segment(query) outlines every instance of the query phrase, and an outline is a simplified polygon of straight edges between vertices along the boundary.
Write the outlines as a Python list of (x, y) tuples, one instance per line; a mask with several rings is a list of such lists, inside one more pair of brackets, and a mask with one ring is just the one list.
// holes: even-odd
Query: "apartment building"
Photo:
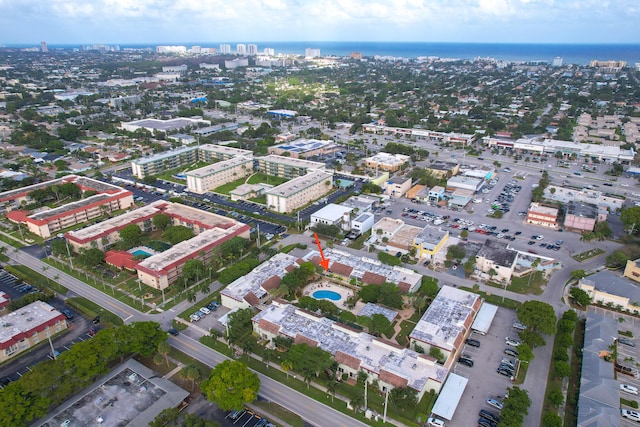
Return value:
[(267, 175), (280, 177), (290, 179), (305, 175), (312, 171), (325, 170), (325, 163), (317, 162), (295, 158), (276, 155), (268, 155), (266, 156), (257, 158), (258, 167), (258, 171)]
[(316, 171), (303, 176), (295, 178), (271, 189), (266, 192), (268, 209), (281, 213), (289, 213), (310, 203), (320, 198), (330, 192), (332, 188), (333, 171)]
[(274, 338), (280, 336), (290, 338), (296, 343), (306, 343), (314, 347), (316, 346), (330, 353), (338, 364), (338, 375), (346, 374), (350, 379), (355, 380), (361, 371), (367, 374), (369, 383), (377, 385), (380, 392), (384, 393), (396, 387), (406, 387), (415, 390), (418, 399), (431, 390), (438, 394), (448, 374), (448, 369), (437, 364), (436, 360), (431, 357), (368, 334), (294, 306), (283, 301), (276, 300), (252, 319), (253, 331), (267, 342), (273, 343)]
[(282, 144), (269, 147), (268, 150), (269, 154), (283, 155), (285, 153), (289, 153), (289, 156), (295, 158), (307, 158), (312, 156), (329, 154), (340, 151), (341, 147), (330, 140), (301, 139)]
[(68, 326), (65, 316), (60, 312), (50, 305), (41, 301), (36, 301), (1, 317), (0, 318), (0, 363), (10, 359), (38, 344), (46, 340), (50, 337), (68, 328)]
[(555, 229), (557, 228), (558, 212), (560, 211), (556, 208), (542, 205), (536, 202), (532, 202), (528, 210), (526, 218), (527, 223), (534, 225)]
[(253, 174), (253, 162), (252, 155), (249, 157), (241, 156), (218, 162), (186, 173), (188, 191), (201, 194), (214, 189), (222, 185)]
[[(27, 226), (28, 231), (43, 238), (48, 238), (65, 229), (91, 220), (102, 216), (114, 211), (127, 209), (134, 206), (133, 194), (129, 191), (113, 185), (85, 177), (70, 175), (65, 177), (6, 192), (0, 194), (0, 201), (5, 209), (7, 220)], [(40, 210), (34, 213), (19, 209), (23, 204), (27, 205), (32, 202), (30, 193), (36, 189), (41, 190), (67, 183), (74, 183), (80, 188), (82, 192), (95, 191), (97, 194), (55, 208)]]
[(158, 119), (145, 119), (128, 122), (122, 122), (119, 128), (130, 132), (134, 132), (140, 129), (144, 129), (152, 133), (159, 132), (169, 132), (190, 127), (208, 126), (212, 122), (199, 118), (181, 117), (166, 120)]

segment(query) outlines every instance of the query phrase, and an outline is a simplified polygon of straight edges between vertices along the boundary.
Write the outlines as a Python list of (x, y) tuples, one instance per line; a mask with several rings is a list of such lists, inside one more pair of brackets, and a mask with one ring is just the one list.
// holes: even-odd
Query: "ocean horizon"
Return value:
[[(431, 57), (470, 60), (480, 57), (515, 62), (552, 62), (555, 57), (562, 57), (564, 64), (588, 65), (591, 60), (611, 60), (626, 61), (629, 67), (640, 62), (640, 44), (556, 44), (514, 43), (455, 43), (433, 42), (360, 42), (356, 41), (334, 42), (323, 41), (267, 42), (258, 42), (245, 41), (241, 42), (187, 42), (106, 44), (120, 46), (120, 48), (154, 48), (160, 45), (182, 45), (188, 48), (192, 46), (212, 47), (219, 49), (220, 44), (230, 44), (233, 53), (237, 43), (250, 44), (257, 44), (259, 53), (266, 48), (273, 48), (276, 54), (289, 54), (304, 55), (306, 47), (320, 49), (321, 56), (348, 56), (352, 52), (358, 52), (366, 57), (381, 56), (406, 58)], [(48, 44), (49, 49), (64, 49), (81, 48), (83, 44)], [(10, 48), (19, 48), (39, 46), (31, 44), (14, 44), (4, 46)]]

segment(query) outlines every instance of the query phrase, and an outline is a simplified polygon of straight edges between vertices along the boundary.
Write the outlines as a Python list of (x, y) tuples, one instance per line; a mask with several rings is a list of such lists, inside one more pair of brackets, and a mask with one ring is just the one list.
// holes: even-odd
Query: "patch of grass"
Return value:
[(267, 413), (272, 415), (277, 418), (294, 427), (304, 427), (304, 422), (300, 416), (291, 412), (277, 404), (270, 401), (257, 401), (250, 405), (260, 409), (264, 409)]
[(544, 272), (540, 271), (535, 271), (534, 273), (530, 273), (522, 277), (513, 277), (510, 284), (507, 286), (507, 290), (522, 294), (526, 294), (541, 295), (544, 291), (542, 287), (547, 284), (546, 283)]
[(66, 303), (70, 306), (86, 315), (88, 317), (92, 318), (99, 315), (101, 319), (101, 325), (108, 323), (118, 326), (120, 326), (124, 324), (123, 320), (119, 317), (95, 303), (83, 297), (74, 297), (66, 299)]
[(289, 179), (281, 177), (271, 176), (266, 174), (260, 173), (254, 173), (248, 180), (248, 184), (255, 184), (264, 183), (276, 186), (284, 183), (285, 182), (289, 181)]
[(406, 346), (409, 341), (408, 336), (415, 327), (416, 323), (409, 320), (405, 320), (400, 323), (400, 328), (401, 328), (400, 332), (396, 336), (396, 342), (402, 346)]
[(7, 265), (5, 268), (6, 271), (12, 274), (28, 284), (38, 287), (46, 287), (60, 294), (65, 294), (69, 291), (67, 288), (59, 284), (54, 280), (50, 279), (26, 266), (22, 265)]
[(619, 335), (621, 335), (629, 337), (633, 337), (633, 335), (632, 331), (618, 331)]
[(639, 405), (637, 401), (624, 398), (620, 398), (620, 403), (621, 405), (625, 405), (631, 407), (635, 409), (638, 409)]
[(159, 179), (184, 184), (186, 180), (182, 180), (174, 178), (173, 175), (176, 174), (194, 170), (208, 165), (211, 163), (203, 161), (199, 161), (194, 163), (190, 165), (186, 165), (166, 171), (155, 176)]
[(573, 256), (574, 259), (579, 262), (598, 256), (604, 253), (605, 253), (605, 251), (599, 248), (595, 248), (578, 254)]
[(6, 235), (2, 233), (0, 233), (0, 240), (14, 247), (15, 248), (20, 248), (24, 247), (24, 243), (17, 241), (19, 240), (14, 240), (13, 238)]
[(523, 384), (526, 378), (527, 370), (528, 372), (529, 363), (521, 363), (516, 377), (514, 381), (515, 384)]
[(251, 198), (248, 200), (259, 204), (266, 205), (266, 195), (262, 195), (254, 198)]
[(475, 293), (483, 297), (488, 303), (511, 309), (516, 309), (522, 304), (518, 301), (512, 300), (508, 298), (504, 298), (498, 295), (486, 293), (486, 292), (478, 290), (477, 291), (471, 288), (461, 286), (458, 288), (466, 291)]

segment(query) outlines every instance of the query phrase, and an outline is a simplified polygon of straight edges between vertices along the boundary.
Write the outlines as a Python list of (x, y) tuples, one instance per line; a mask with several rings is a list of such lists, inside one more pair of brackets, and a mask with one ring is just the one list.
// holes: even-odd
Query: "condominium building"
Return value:
[(392, 172), (396, 172), (404, 165), (408, 164), (411, 158), (410, 156), (399, 154), (391, 154), (384, 152), (380, 152), (375, 155), (364, 159), (367, 168)]
[(340, 151), (341, 147), (330, 140), (302, 139), (298, 139), (298, 140), (287, 142), (283, 144), (272, 146), (268, 148), (269, 154), (283, 155), (285, 153), (294, 158), (306, 158), (318, 155), (324, 155)]
[(320, 162), (315, 162), (296, 158), (273, 155), (266, 156), (257, 158), (258, 168), (259, 172), (269, 175), (290, 179), (303, 176), (312, 171), (325, 170), (325, 164)]
[(471, 331), (471, 327), (482, 302), (481, 298), (476, 294), (444, 285), (436, 297), (425, 312), (409, 336), (411, 348), (420, 348), (428, 355), (430, 348), (437, 348), (442, 352), (446, 360), (444, 365), (448, 367), (455, 363), (457, 353), (463, 348), (465, 340)]
[(305, 57), (310, 58), (320, 57), (320, 49), (318, 48), (306, 48), (305, 51)]
[(244, 44), (237, 44), (236, 47), (236, 54), (241, 55), (245, 55), (246, 53), (246, 45)]
[[(113, 185), (89, 178), (72, 175), (6, 192), (0, 194), (0, 201), (5, 209), (7, 218), (13, 222), (25, 225), (30, 232), (43, 238), (49, 238), (60, 231), (78, 224), (86, 222), (114, 211), (127, 209), (134, 206), (133, 194), (129, 191)], [(83, 193), (90, 191), (98, 193), (88, 197), (53, 208), (49, 208), (33, 213), (20, 209), (23, 204), (27, 205), (33, 201), (30, 195), (34, 190), (43, 190), (67, 183), (73, 183), (79, 187)]]
[(209, 165), (186, 173), (188, 191), (201, 194), (214, 189), (222, 185), (253, 174), (253, 161), (252, 156), (249, 157), (241, 156)]
[(558, 208), (547, 206), (541, 205), (536, 202), (532, 202), (528, 210), (526, 219), (527, 223), (534, 225), (555, 229), (558, 225), (557, 221), (558, 219)]
[(165, 132), (175, 131), (189, 127), (196, 127), (210, 125), (211, 121), (198, 118), (181, 117), (167, 120), (155, 119), (145, 119), (128, 122), (122, 122), (120, 128), (127, 131), (134, 132), (139, 129), (144, 129), (154, 134), (156, 131)]
[(44, 341), (56, 334), (68, 328), (68, 326), (65, 316), (53, 307), (45, 302), (40, 301), (36, 301), (1, 317), (0, 318), (0, 359), (0, 363), (12, 358), (19, 354)]
[(258, 46), (255, 44), (248, 44), (247, 49), (247, 54), (251, 56), (254, 56), (258, 54)]
[(281, 213), (289, 213), (310, 203), (320, 198), (332, 190), (333, 171), (316, 171), (303, 176), (292, 179), (285, 183), (271, 189), (266, 192), (268, 209)]
[(230, 54), (231, 52), (231, 46), (228, 44), (220, 44), (219, 49), (219, 53), (222, 54)]
[(318, 347), (330, 353), (338, 364), (338, 375), (346, 375), (355, 381), (360, 371), (368, 374), (367, 381), (371, 384), (377, 384), (380, 392), (384, 393), (396, 387), (404, 387), (414, 389), (419, 400), (428, 391), (440, 392), (449, 370), (440, 365), (431, 357), (368, 334), (281, 301), (275, 301), (252, 319), (254, 332), (262, 339), (270, 343), (278, 336), (290, 338), (295, 343), (306, 343), (313, 347)]

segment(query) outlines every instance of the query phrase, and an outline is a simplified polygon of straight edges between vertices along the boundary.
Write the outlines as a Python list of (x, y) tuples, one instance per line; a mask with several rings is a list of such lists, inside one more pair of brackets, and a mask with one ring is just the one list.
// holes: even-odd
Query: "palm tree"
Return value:
[(333, 403), (338, 386), (339, 383), (335, 379), (334, 377), (327, 382), (326, 386), (327, 392), (331, 395), (332, 401)]
[(251, 340), (247, 340), (242, 343), (242, 348), (243, 352), (247, 357), (247, 362), (249, 359), (250, 354), (255, 347), (255, 343)]
[(419, 317), (421, 315), (421, 311), (426, 305), (426, 298), (423, 296), (416, 296), (414, 299), (413, 303), (414, 309), (418, 310)]
[(270, 365), (270, 361), (273, 359), (274, 355), (274, 351), (271, 349), (268, 348), (263, 351), (262, 356), (263, 361), (265, 364), (267, 369), (268, 369)]
[(284, 360), (281, 364), (281, 368), (286, 374), (287, 376), (287, 380), (289, 378), (288, 373), (291, 369), (292, 371), (293, 366), (292, 362), (289, 360)]
[(158, 346), (157, 350), (160, 355), (164, 356), (168, 368), (169, 364), (168, 355), (171, 349), (171, 348), (169, 344), (166, 340), (159, 343)]
[(532, 276), (534, 276), (537, 271), (537, 268), (540, 263), (540, 259), (538, 258), (537, 258), (533, 261), (532, 265), (531, 269), (532, 269), (531, 273), (529, 275), (528, 286), (530, 286), (530, 281), (531, 283)]

